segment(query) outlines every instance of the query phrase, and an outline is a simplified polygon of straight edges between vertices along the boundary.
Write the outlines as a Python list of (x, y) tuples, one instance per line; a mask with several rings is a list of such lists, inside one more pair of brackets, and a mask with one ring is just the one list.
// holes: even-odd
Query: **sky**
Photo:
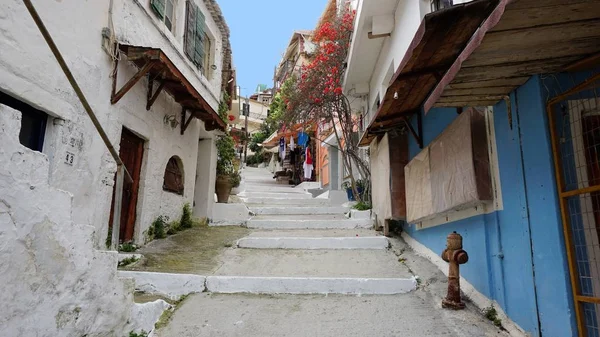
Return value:
[(280, 61), (294, 30), (313, 30), (326, 6), (328, 0), (254, 0), (217, 0), (220, 6), (230, 29), (234, 64), (237, 71), (237, 82), (241, 89), (242, 97), (253, 93), (259, 83), (266, 84), (272, 88), (274, 69)]

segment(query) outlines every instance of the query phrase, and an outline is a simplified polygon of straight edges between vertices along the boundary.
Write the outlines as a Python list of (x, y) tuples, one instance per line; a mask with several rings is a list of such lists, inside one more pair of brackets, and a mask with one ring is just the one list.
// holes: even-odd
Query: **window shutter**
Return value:
[(189, 0), (186, 3), (186, 11), (187, 15), (186, 22), (186, 28), (184, 37), (184, 50), (189, 59), (195, 63), (195, 54), (196, 32), (196, 18), (197, 8), (193, 1)]
[(197, 7), (196, 23), (195, 32), (196, 36), (195, 43), (195, 52), (194, 61), (199, 68), (203, 65), (203, 61), (205, 56), (204, 46), (205, 26), (205, 17), (201, 11)]
[(151, 7), (157, 16), (161, 19), (165, 18), (164, 17), (165, 9), (165, 0), (152, 0), (150, 1)]

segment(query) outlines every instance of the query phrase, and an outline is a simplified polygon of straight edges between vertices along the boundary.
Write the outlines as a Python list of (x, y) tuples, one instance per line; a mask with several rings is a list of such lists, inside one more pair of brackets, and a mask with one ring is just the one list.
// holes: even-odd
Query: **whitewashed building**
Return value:
[[(0, 10), (0, 247), (0, 282), (3, 286), (0, 326), (9, 336), (121, 336), (132, 302), (126, 286), (117, 286), (115, 253), (104, 252), (109, 235), (117, 165), (35, 24), (23, 1), (7, 0)], [(232, 93), (234, 82), (228, 27), (215, 0), (119, 0), (84, 2), (34, 0), (33, 4), (87, 99), (107, 137), (134, 180), (123, 184), (120, 240), (144, 243), (146, 230), (157, 216), (180, 217), (184, 203), (191, 203), (197, 217), (210, 217), (213, 205), (216, 158), (215, 138), (226, 126), (217, 113), (223, 90)]]

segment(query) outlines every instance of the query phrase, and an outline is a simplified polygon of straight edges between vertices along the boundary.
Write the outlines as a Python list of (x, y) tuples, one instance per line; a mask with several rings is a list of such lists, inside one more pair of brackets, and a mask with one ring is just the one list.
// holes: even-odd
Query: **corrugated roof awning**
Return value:
[(536, 74), (583, 70), (600, 64), (600, 0), (502, 0), (494, 11), (486, 20), (434, 89), (424, 105), (426, 112), (433, 107), (456, 107), (493, 105)]
[[(226, 130), (226, 125), (216, 112), (173, 63), (161, 49), (157, 48), (122, 45), (118, 47), (124, 55), (140, 69), (118, 92), (116, 88), (116, 75), (113, 79), (113, 93), (111, 99), (112, 104), (116, 103), (144, 76), (149, 75), (147, 102), (146, 110), (150, 110), (161, 91), (167, 91), (182, 107), (181, 131), (182, 135), (193, 117), (204, 121), (206, 130), (210, 131), (215, 129)], [(186, 119), (187, 112), (192, 115)], [(155, 81), (159, 86), (154, 89)]]
[(376, 115), (372, 120), (359, 145), (368, 145), (376, 135), (404, 123), (406, 118), (419, 111), (423, 102), (453, 63), (476, 30), (494, 9), (500, 0), (478, 0), (455, 6), (426, 15), (416, 33), (404, 57), (392, 79)]

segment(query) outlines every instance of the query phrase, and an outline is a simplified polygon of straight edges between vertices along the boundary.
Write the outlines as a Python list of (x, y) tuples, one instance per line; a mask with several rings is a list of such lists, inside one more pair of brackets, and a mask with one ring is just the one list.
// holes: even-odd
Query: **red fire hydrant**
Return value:
[(459, 264), (465, 264), (468, 260), (468, 253), (462, 249), (462, 236), (454, 231), (454, 232), (448, 235), (447, 240), (447, 247), (441, 255), (444, 261), (449, 262), (448, 285), (448, 290), (446, 298), (442, 302), (442, 307), (456, 310), (465, 309), (465, 304), (461, 301), (460, 286), (460, 281)]

